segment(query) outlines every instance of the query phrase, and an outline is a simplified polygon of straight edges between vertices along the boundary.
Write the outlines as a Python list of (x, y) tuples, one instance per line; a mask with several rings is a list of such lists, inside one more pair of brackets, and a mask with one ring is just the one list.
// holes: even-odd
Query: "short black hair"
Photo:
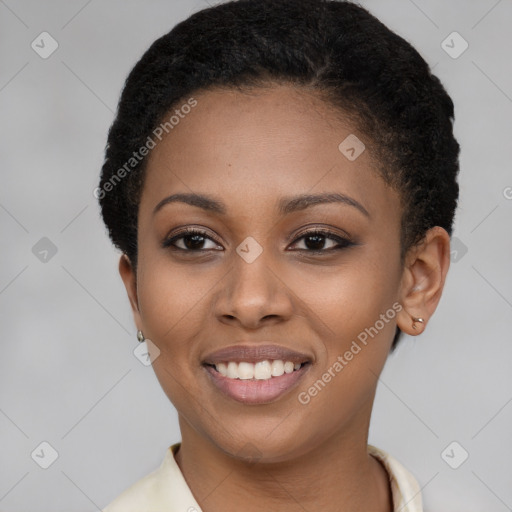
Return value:
[[(441, 226), (451, 235), (458, 198), (459, 145), (453, 135), (454, 105), (446, 90), (417, 51), (405, 40), (390, 30), (364, 8), (348, 1), (330, 0), (233, 0), (196, 12), (153, 43), (136, 64), (126, 79), (115, 118), (109, 131), (99, 187), (95, 191), (109, 235), (115, 246), (127, 255), (135, 270), (137, 266), (137, 222), (146, 158), (136, 153), (150, 141), (154, 132), (180, 102), (189, 102), (193, 93), (214, 88), (243, 89), (279, 84), (305, 88), (321, 95), (337, 111), (355, 121), (358, 128), (372, 143), (367, 146), (382, 179), (399, 192), (402, 210), (401, 231), (401, 263), (408, 249), (422, 241), (430, 227)], [(397, 327), (392, 346), (394, 351), (402, 331)]]

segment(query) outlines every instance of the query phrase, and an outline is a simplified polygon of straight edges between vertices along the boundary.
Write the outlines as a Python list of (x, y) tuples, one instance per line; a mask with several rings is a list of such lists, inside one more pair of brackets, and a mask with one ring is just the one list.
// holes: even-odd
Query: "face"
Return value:
[[(284, 460), (304, 454), (330, 439), (349, 436), (362, 440), (366, 436), (377, 379), (387, 358), (396, 328), (396, 313), (401, 289), (399, 196), (379, 178), (370, 159), (371, 142), (323, 101), (308, 92), (278, 85), (248, 93), (212, 90), (195, 95), (197, 104), (150, 153), (139, 213), (137, 278), (125, 264), (122, 274), (132, 301), (137, 325), (161, 352), (152, 364), (160, 384), (179, 412), (183, 437), (188, 430), (227, 453), (236, 454), (246, 446), (256, 446), (260, 456), (270, 461)], [(339, 149), (340, 143), (354, 133), (367, 147), (354, 161), (350, 148)]]

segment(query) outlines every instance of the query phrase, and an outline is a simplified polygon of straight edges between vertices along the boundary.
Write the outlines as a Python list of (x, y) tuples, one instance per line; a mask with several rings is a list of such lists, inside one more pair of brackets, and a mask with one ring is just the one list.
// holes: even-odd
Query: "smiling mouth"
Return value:
[(301, 363), (290, 361), (284, 361), (280, 359), (274, 360), (264, 360), (253, 363), (246, 361), (242, 361), (238, 362), (234, 361), (224, 362), (213, 364), (206, 363), (206, 365), (212, 368), (223, 377), (234, 380), (270, 380), (280, 377), (285, 374), (290, 374), (300, 369), (310, 363), (306, 362)]
[(204, 363), (203, 366), (215, 391), (219, 391), (226, 397), (246, 405), (269, 404), (288, 394), (295, 388), (308, 372), (312, 365), (309, 361), (303, 363), (279, 360), (264, 360), (253, 363), (244, 361), (236, 362), (232, 361), (225, 363)]
[(275, 401), (291, 391), (308, 372), (315, 360), (312, 354), (301, 352), (282, 346), (270, 343), (251, 344), (246, 342), (241, 344), (225, 347), (207, 355), (202, 361), (201, 365), (209, 377), (207, 382), (213, 386), (212, 390), (221, 392), (223, 396), (245, 404), (267, 404)]

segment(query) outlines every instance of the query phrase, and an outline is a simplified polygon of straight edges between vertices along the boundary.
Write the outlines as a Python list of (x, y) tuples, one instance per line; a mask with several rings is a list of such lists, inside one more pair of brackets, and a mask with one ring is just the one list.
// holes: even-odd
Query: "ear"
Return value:
[[(413, 336), (419, 334), (425, 330), (428, 321), (436, 309), (441, 297), (450, 263), (450, 237), (446, 230), (437, 225), (429, 230), (421, 243), (410, 250), (406, 257), (401, 283), (400, 302), (403, 307), (397, 317), (397, 324), (403, 332)], [(422, 318), (424, 323), (417, 322), (414, 330), (412, 317)]]
[(119, 264), (119, 272), (124, 283), (128, 296), (137, 329), (142, 331), (142, 322), (139, 309), (138, 302), (137, 290), (136, 273), (127, 255), (123, 254), (120, 259)]

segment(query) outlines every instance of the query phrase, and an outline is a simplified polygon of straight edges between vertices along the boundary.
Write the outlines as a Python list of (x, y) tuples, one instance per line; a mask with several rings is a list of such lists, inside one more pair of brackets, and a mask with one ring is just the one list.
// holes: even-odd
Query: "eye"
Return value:
[[(212, 250), (223, 250), (218, 242), (217, 242), (205, 231), (195, 228), (187, 228), (163, 241), (162, 247), (185, 252), (198, 252)], [(355, 244), (351, 241), (328, 230), (322, 229), (315, 229), (301, 234), (292, 245), (297, 245), (299, 241), (304, 240), (305, 248), (298, 248), (297, 250), (312, 253), (324, 253), (336, 250), (340, 250)], [(203, 247), (208, 241), (212, 243), (212, 247)]]
[[(328, 230), (322, 229), (316, 229), (301, 234), (292, 245), (297, 244), (299, 240), (304, 240), (305, 249), (299, 247), (299, 250), (312, 253), (328, 252), (336, 250), (340, 250), (355, 244), (349, 240), (334, 233)], [(330, 247), (327, 242), (330, 242)], [(328, 246), (326, 248), (326, 242)]]
[[(209, 250), (211, 249), (218, 250), (219, 244), (204, 231), (196, 228), (188, 228), (162, 242), (162, 248), (170, 248), (187, 252), (197, 252)], [(208, 241), (213, 242), (213, 247), (202, 247)], [(181, 248), (179, 245), (181, 242)]]

